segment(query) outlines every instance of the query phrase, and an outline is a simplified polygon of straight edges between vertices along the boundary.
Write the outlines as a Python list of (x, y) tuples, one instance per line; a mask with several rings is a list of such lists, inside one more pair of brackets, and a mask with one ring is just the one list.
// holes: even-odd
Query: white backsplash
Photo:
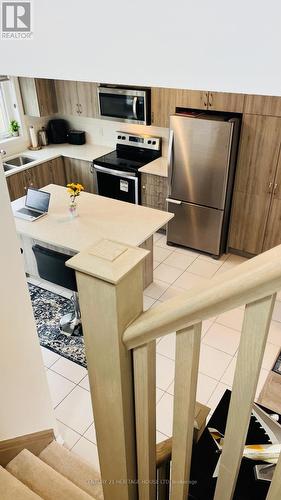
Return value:
[(167, 156), (169, 129), (165, 128), (150, 126), (137, 125), (121, 122), (74, 116), (55, 116), (67, 120), (71, 128), (78, 130), (84, 130), (86, 133), (86, 142), (90, 144), (95, 144), (115, 147), (116, 143), (116, 131), (121, 131), (142, 134), (154, 135), (162, 138), (162, 155)]
[(21, 152), (30, 145), (29, 126), (33, 125), (37, 133), (42, 126), (47, 127), (47, 124), (50, 119), (62, 118), (66, 120), (71, 128), (78, 130), (84, 130), (86, 133), (86, 143), (105, 146), (110, 146), (114, 149), (116, 145), (116, 131), (122, 131), (140, 134), (146, 134), (156, 136), (162, 138), (162, 156), (167, 157), (168, 142), (169, 134), (169, 129), (160, 127), (137, 125), (120, 122), (76, 116), (64, 116), (57, 114), (56, 115), (39, 118), (35, 117), (24, 116), (24, 121), (23, 134), (16, 140), (11, 140), (4, 144), (8, 156)]

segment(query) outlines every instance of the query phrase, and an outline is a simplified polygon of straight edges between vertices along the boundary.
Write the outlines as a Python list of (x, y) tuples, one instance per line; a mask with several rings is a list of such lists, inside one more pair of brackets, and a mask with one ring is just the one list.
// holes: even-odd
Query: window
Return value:
[(17, 107), (15, 103), (14, 90), (13, 82), (8, 77), (0, 75), (0, 142), (12, 136), (9, 126), (11, 120), (18, 120), (18, 116)]

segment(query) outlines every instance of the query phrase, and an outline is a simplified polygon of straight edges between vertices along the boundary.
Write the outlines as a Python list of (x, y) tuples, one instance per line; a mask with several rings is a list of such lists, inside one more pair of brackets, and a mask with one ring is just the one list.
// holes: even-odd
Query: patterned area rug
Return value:
[(84, 346), (84, 341), (82, 336), (72, 336), (68, 337), (60, 333), (59, 323), (60, 319), (63, 315), (72, 311), (73, 307), (71, 300), (32, 284), (28, 284), (39, 338), (40, 345), (45, 347), (66, 358), (84, 367), (87, 367)]

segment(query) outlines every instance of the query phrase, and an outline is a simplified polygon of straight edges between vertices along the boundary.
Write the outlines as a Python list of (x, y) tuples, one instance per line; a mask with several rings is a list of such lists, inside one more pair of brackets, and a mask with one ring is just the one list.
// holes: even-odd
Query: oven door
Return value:
[(99, 101), (99, 107), (100, 117), (104, 119), (140, 124), (149, 124), (148, 119), (148, 113), (147, 90), (135, 90), (119, 89), (99, 87), (98, 89)]
[(97, 193), (102, 196), (112, 198), (131, 203), (138, 204), (139, 202), (139, 181), (138, 174), (133, 172), (125, 172), (104, 167), (94, 164), (94, 172), (97, 188)]

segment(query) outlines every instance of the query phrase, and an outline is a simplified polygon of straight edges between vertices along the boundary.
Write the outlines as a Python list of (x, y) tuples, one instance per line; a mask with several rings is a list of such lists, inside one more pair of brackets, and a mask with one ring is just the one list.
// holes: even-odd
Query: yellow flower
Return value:
[(78, 183), (71, 183), (67, 184), (67, 191), (70, 195), (70, 196), (74, 197), (79, 196), (81, 191), (84, 191), (84, 188), (82, 184)]

